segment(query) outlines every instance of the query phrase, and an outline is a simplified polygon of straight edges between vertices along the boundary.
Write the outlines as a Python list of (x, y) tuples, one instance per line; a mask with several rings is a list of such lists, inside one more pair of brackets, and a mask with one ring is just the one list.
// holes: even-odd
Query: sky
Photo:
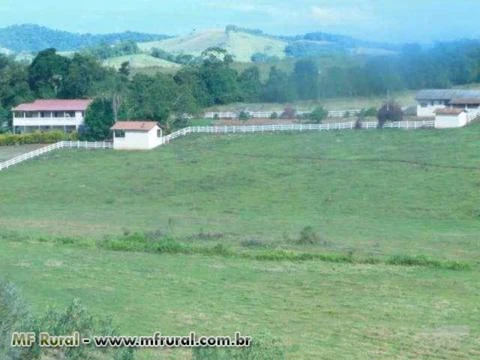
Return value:
[(0, 27), (16, 24), (30, 23), (42, 25), (61, 30), (76, 32), (105, 33), (129, 30), (174, 35), (188, 34), (194, 30), (221, 28), (229, 24), (258, 29), (267, 33), (290, 35), (318, 31), (342, 34), (368, 40), (394, 42), (428, 42), (480, 37), (480, 27), (477, 18), (480, 11), (480, 0), (284, 0), (179, 0), (175, 1), (149, 0), (0, 0)]

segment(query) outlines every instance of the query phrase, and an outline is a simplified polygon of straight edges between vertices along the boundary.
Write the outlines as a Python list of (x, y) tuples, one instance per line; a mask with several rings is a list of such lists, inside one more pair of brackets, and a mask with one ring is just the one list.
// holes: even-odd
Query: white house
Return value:
[(84, 123), (85, 113), (92, 100), (86, 99), (62, 100), (53, 99), (51, 100), (37, 100), (32, 103), (27, 103), (21, 104), (12, 109), (13, 115), (13, 129), (15, 133), (26, 132), (40, 131), (59, 130), (69, 132), (76, 130)]
[(469, 121), (476, 117), (480, 114), (480, 91), (476, 90), (440, 89), (434, 89), (430, 90), (422, 90), (417, 93), (415, 98), (417, 102), (417, 117), (435, 117), (435, 112), (439, 109), (450, 108), (463, 109), (467, 115)]
[(445, 108), (443, 109), (437, 109), (435, 112), (436, 117), (435, 118), (435, 128), (443, 129), (444, 128), (453, 128), (462, 127), (468, 124), (468, 120), (467, 113), (463, 109), (451, 108)]
[(149, 121), (118, 121), (110, 128), (113, 132), (113, 148), (117, 150), (147, 150), (152, 149), (160, 145), (162, 140), (162, 131), (157, 122)]

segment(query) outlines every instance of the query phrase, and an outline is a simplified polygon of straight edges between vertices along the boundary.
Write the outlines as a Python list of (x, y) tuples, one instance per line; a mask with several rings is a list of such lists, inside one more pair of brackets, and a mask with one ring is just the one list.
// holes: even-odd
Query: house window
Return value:
[(125, 131), (123, 130), (115, 130), (114, 132), (114, 136), (117, 138), (124, 138), (125, 136)]
[(157, 131), (157, 137), (162, 137), (162, 131), (163, 130), (159, 129)]
[(426, 103), (422, 103), (419, 105), (423, 108), (425, 108), (429, 105)]

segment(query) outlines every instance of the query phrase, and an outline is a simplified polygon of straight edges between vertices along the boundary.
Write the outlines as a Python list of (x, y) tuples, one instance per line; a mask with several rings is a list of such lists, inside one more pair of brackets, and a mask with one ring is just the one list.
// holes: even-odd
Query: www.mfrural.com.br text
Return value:
[(114, 347), (139, 348), (180, 348), (203, 347), (231, 347), (236, 348), (249, 347), (253, 339), (249, 336), (244, 336), (237, 332), (232, 336), (197, 336), (196, 332), (191, 332), (186, 336), (166, 336), (158, 332), (148, 336), (102, 336), (82, 337), (78, 331), (70, 335), (59, 336), (50, 334), (46, 332), (41, 332), (38, 334), (30, 332), (14, 332), (11, 338), (11, 347), (30, 347), (36, 345), (46, 348), (52, 348), (90, 346), (92, 345), (99, 348)]

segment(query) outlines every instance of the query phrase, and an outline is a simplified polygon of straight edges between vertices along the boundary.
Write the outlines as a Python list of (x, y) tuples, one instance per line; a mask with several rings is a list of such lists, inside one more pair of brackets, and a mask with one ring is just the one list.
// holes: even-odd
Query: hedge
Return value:
[(59, 141), (68, 140), (74, 141), (78, 139), (78, 135), (76, 132), (70, 133), (66, 133), (59, 131), (54, 131), (50, 132), (38, 132), (22, 134), (0, 134), (0, 146), (14, 145), (33, 144), (41, 144), (54, 143)]

